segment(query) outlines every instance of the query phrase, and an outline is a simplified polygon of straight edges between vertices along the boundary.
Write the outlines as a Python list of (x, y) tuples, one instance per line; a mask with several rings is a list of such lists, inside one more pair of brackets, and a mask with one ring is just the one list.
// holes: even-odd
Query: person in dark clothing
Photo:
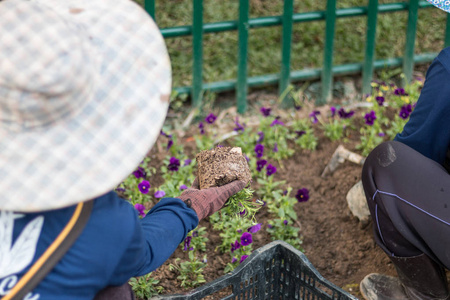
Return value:
[[(221, 208), (230, 196), (242, 189), (246, 183), (237, 180), (226, 185), (200, 190), (195, 184), (177, 197), (161, 199), (141, 220), (131, 203), (118, 197), (113, 190), (137, 168), (152, 146), (159, 134), (167, 112), (171, 85), (170, 62), (163, 38), (154, 22), (144, 10), (130, 0), (109, 1), (105, 0), (0, 0), (0, 147), (0, 295), (3, 300), (12, 299), (22, 291), (27, 300), (106, 299), (132, 299), (133, 295), (127, 283), (131, 277), (144, 275), (156, 269), (171, 255), (186, 236), (203, 219)], [(61, 236), (69, 232), (74, 220), (81, 216), (88, 202), (91, 208), (81, 232), (61, 258), (33, 288), (26, 289), (34, 275)]]
[[(450, 267), (450, 129), (450, 55), (450, 48), (445, 48), (438, 55), (427, 70), (426, 79), (416, 106), (402, 132), (395, 137), (394, 141), (385, 142), (375, 148), (366, 159), (362, 172), (362, 181), (369, 209), (372, 217), (375, 241), (388, 255), (396, 269), (399, 278), (375, 273), (367, 275), (360, 284), (360, 289), (365, 299), (375, 300), (394, 299), (450, 299), (445, 269)], [(445, 11), (450, 12), (450, 1), (433, 1), (428, 1)]]

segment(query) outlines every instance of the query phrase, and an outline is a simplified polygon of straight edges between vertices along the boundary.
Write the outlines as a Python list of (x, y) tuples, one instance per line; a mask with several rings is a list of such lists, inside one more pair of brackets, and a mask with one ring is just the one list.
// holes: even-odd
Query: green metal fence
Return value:
[[(257, 18), (249, 18), (249, 0), (239, 0), (239, 20), (210, 23), (203, 23), (203, 0), (193, 0), (193, 8), (192, 25), (166, 28), (160, 29), (165, 39), (192, 35), (193, 59), (192, 76), (192, 86), (174, 87), (179, 94), (191, 94), (192, 106), (201, 107), (203, 91), (209, 91), (216, 92), (236, 90), (238, 112), (242, 113), (246, 111), (248, 88), (266, 85), (278, 85), (280, 95), (286, 90), (291, 82), (321, 79), (321, 96), (317, 99), (316, 104), (321, 105), (327, 103), (331, 96), (334, 76), (356, 74), (362, 74), (363, 81), (362, 94), (369, 93), (374, 70), (389, 67), (402, 67), (406, 82), (411, 79), (415, 63), (426, 63), (432, 61), (438, 53), (430, 53), (414, 54), (416, 33), (419, 9), (435, 7), (423, 0), (411, 0), (407, 2), (384, 4), (379, 4), (377, 0), (368, 0), (368, 6), (336, 9), (336, 0), (327, 0), (326, 11), (294, 13), (294, 7), (293, 0), (284, 0), (283, 15)], [(208, 83), (204, 83), (202, 75), (203, 59), (203, 38), (204, 34), (238, 30), (238, 70), (236, 79)], [(267, 27), (270, 26), (282, 26), (282, 37), (281, 50), (282, 56), (279, 74), (270, 74), (248, 77), (248, 43), (249, 31), (254, 28)], [(323, 68), (291, 70), (291, 50), (293, 23), (318, 21), (323, 19), (326, 23), (325, 30), (325, 46), (323, 50)], [(364, 61), (338, 65), (333, 65), (333, 57), (336, 22), (337, 18), (346, 18), (367, 15), (367, 29)], [(378, 14), (397, 12), (406, 10), (408, 14), (408, 21), (405, 34), (406, 38), (404, 56), (379, 60), (375, 60), (375, 40)], [(155, 0), (144, 0), (144, 7), (152, 17), (157, 19), (157, 13), (155, 9)], [(450, 45), (450, 18), (447, 16), (444, 46)]]

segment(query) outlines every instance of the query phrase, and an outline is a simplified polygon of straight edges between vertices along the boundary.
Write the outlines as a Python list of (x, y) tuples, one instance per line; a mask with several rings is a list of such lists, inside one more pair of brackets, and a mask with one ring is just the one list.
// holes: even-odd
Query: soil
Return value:
[(248, 164), (239, 147), (222, 147), (209, 150), (204, 150), (197, 154), (196, 159), (198, 166), (197, 176), (199, 181), (199, 185), (200, 189), (203, 189), (211, 187), (221, 186), (236, 180), (240, 180), (248, 184), (251, 180), (251, 173)]
[[(363, 224), (357, 218), (353, 216), (348, 207), (346, 197), (349, 190), (361, 179), (361, 166), (348, 161), (343, 163), (331, 174), (324, 178), (320, 176), (336, 148), (340, 145), (339, 141), (332, 142), (317, 130), (316, 134), (319, 138), (317, 149), (313, 151), (302, 150), (295, 146), (295, 154), (283, 163), (274, 175), (276, 180), (284, 180), (294, 188), (308, 187), (310, 197), (309, 201), (296, 204), (296, 209), (304, 253), (313, 265), (324, 278), (360, 299), (359, 283), (368, 273), (377, 272), (395, 276), (395, 271), (387, 256), (374, 242), (372, 236), (372, 222)], [(210, 282), (224, 275), (224, 267), (230, 260), (230, 254), (222, 254), (214, 249), (220, 242), (219, 232), (213, 230), (207, 219), (201, 221), (199, 225), (207, 228), (209, 241), (207, 247), (208, 264), (204, 271), (206, 281)], [(160, 285), (164, 288), (163, 295), (185, 293), (190, 290), (181, 288), (177, 279), (178, 273), (169, 270), (169, 264), (173, 263), (175, 258), (187, 259), (187, 254), (179, 247), (167, 262), (153, 273), (154, 277), (160, 280)], [(271, 238), (265, 230), (261, 230), (253, 236), (253, 250), (271, 242)], [(192, 131), (185, 133), (184, 137), (178, 139), (178, 143), (182, 143), (186, 151), (191, 151), (196, 148)], [(358, 153), (355, 147), (359, 141), (358, 129), (355, 128), (344, 145), (346, 149)], [(154, 158), (153, 162), (163, 159), (167, 154), (164, 150), (164, 144), (160, 144), (151, 151), (150, 156)], [(263, 207), (256, 216), (259, 223), (263, 223), (262, 228), (266, 228), (269, 216), (267, 211)], [(252, 113), (258, 115), (257, 108), (261, 106), (260, 101)], [(304, 114), (312, 110), (304, 107)], [(176, 113), (168, 116), (176, 120)], [(264, 98), (263, 94), (254, 98)], [(321, 107), (325, 110), (330, 108)]]

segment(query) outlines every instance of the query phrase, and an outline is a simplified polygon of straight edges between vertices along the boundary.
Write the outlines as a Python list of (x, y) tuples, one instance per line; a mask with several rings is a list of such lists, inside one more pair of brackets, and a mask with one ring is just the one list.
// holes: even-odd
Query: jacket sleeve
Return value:
[(117, 282), (111, 282), (110, 285), (120, 285), (132, 277), (144, 275), (153, 271), (160, 266), (171, 256), (178, 246), (185, 238), (187, 234), (197, 226), (199, 221), (195, 212), (179, 199), (175, 198), (163, 198), (151, 209), (143, 219), (139, 219), (135, 213), (134, 229), (129, 244), (120, 261), (114, 273)]
[(434, 160), (444, 166), (444, 164), (450, 141), (450, 57), (450, 48), (445, 48), (439, 55), (430, 66), (427, 72), (426, 79), (416, 106), (402, 132), (395, 137), (396, 140), (409, 146), (429, 158)]

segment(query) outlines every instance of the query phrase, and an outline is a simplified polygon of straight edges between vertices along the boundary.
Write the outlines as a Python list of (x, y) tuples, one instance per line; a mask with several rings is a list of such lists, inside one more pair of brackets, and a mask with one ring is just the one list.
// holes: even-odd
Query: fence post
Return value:
[(418, 8), (419, 0), (410, 0), (408, 10), (408, 20), (406, 38), (406, 44), (404, 56), (403, 61), (403, 72), (405, 76), (403, 84), (407, 84), (411, 82), (414, 64), (414, 57), (415, 41), (417, 24), (418, 14)]
[(239, 113), (245, 113), (247, 106), (247, 92), (248, 88), (247, 77), (247, 68), (248, 46), (249, 19), (249, 0), (239, 0), (239, 7), (238, 36), (239, 42), (238, 64), (237, 91), (237, 109)]
[(450, 45), (450, 17), (448, 12), (447, 14), (446, 23), (445, 38), (444, 47), (449, 47)]
[(333, 59), (334, 37), (335, 33), (336, 13), (336, 0), (327, 0), (326, 17), (326, 28), (325, 39), (324, 60), (324, 64), (321, 77), (322, 89), (321, 93), (321, 97), (317, 99), (316, 104), (322, 105), (328, 102), (331, 98), (332, 93), (333, 77), (332, 69), (333, 65)]
[[(282, 59), (280, 76), (279, 89), (279, 95), (282, 95), (288, 87), (290, 82), (290, 76), (291, 54), (292, 35), (293, 19), (293, 0), (284, 0), (284, 8), (282, 26)], [(284, 97), (282, 105), (286, 107), (292, 104), (289, 97)]]
[(373, 77), (375, 50), (376, 29), (377, 25), (378, 5), (378, 0), (369, 0), (368, 9), (367, 25), (366, 46), (365, 59), (363, 69), (363, 95), (370, 93), (371, 89), (371, 82)]
[(147, 12), (153, 19), (156, 23), (155, 12), (155, 0), (144, 0), (144, 7)]
[(197, 108), (201, 106), (202, 101), (203, 81), (202, 75), (203, 57), (203, 0), (193, 0), (193, 26), (192, 30), (193, 40), (193, 75), (192, 94), (191, 94), (193, 106)]

